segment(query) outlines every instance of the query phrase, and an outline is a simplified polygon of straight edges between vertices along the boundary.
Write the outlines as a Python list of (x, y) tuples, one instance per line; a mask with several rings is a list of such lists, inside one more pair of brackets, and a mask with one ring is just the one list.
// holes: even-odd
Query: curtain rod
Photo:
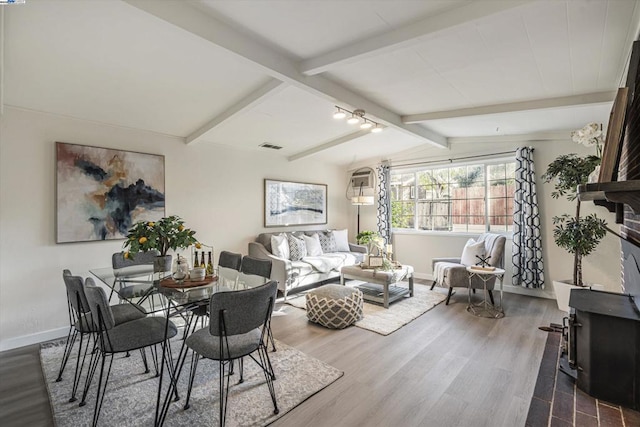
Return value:
[[(497, 156), (507, 154), (514, 154), (515, 150), (513, 151), (509, 151), (487, 154), (483, 154), (471, 156), (467, 156), (450, 159), (446, 159), (427, 161), (423, 161), (403, 164), (395, 165), (397, 167), (401, 167), (421, 165), (447, 162), (451, 163), (454, 161), (471, 159)], [(534, 149), (530, 147), (530, 148), (533, 153)], [(391, 166), (394, 167), (393, 163)]]

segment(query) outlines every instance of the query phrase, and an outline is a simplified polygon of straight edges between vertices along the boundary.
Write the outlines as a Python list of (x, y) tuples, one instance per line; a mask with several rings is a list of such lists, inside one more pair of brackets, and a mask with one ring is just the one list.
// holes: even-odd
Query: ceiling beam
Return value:
[(462, 137), (451, 137), (450, 140), (451, 144), (468, 144), (491, 143), (524, 143), (536, 141), (560, 141), (570, 139), (571, 130), (567, 130), (565, 131), (556, 131), (538, 132), (523, 134), (506, 135), (484, 136)]
[(347, 64), (387, 52), (405, 47), (419, 42), (422, 37), (453, 27), (480, 19), (521, 5), (529, 2), (532, 0), (519, 0), (503, 1), (488, 0), (486, 1), (475, 1), (463, 6), (434, 15), (382, 34), (364, 39), (341, 47), (316, 57), (305, 60), (300, 63), (300, 70), (307, 75), (314, 75), (325, 72), (334, 67)]
[(4, 71), (5, 67), (4, 60), (4, 38), (5, 40), (4, 31), (4, 20), (5, 22), (4, 13), (4, 7), (0, 7), (0, 116), (4, 114)]
[(298, 160), (302, 158), (310, 156), (319, 152), (350, 141), (369, 134), (371, 133), (369, 129), (364, 129), (343, 136), (327, 142), (309, 149), (287, 157), (287, 161), (293, 161)]
[(183, 29), (235, 54), (238, 58), (274, 78), (290, 84), (328, 100), (333, 103), (343, 103), (353, 107), (366, 110), (368, 116), (375, 116), (381, 123), (440, 147), (447, 147), (447, 138), (422, 126), (403, 123), (399, 115), (377, 104), (337, 83), (322, 76), (306, 76), (299, 71), (295, 61), (247, 34), (237, 30), (226, 23), (206, 13), (204, 6), (190, 3), (147, 0), (124, 0), (129, 4), (173, 25)]
[(606, 91), (602, 92), (543, 99), (519, 102), (489, 105), (462, 109), (433, 112), (402, 116), (403, 123), (418, 123), (433, 120), (474, 116), (532, 110), (564, 107), (582, 105), (613, 102), (616, 95), (617, 91)]
[(246, 96), (217, 116), (213, 118), (185, 138), (185, 143), (190, 144), (199, 141), (203, 135), (222, 123), (239, 114), (250, 109), (264, 101), (275, 94), (280, 92), (288, 85), (276, 79), (270, 79), (268, 83)]

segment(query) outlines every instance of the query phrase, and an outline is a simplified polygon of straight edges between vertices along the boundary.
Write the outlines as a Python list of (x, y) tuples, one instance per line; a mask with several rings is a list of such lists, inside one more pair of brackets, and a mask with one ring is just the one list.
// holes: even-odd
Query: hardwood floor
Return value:
[[(562, 313), (557, 310), (555, 301), (508, 294), (505, 299), (506, 318), (498, 320), (477, 318), (465, 312), (466, 294), (458, 292), (449, 306), (441, 304), (391, 335), (383, 336), (355, 327), (334, 331), (309, 323), (305, 311), (283, 304), (281, 309), (286, 315), (273, 317), (272, 324), (275, 337), (345, 372), (343, 377), (294, 409), (272, 425), (317, 427), (324, 426), (524, 426), (547, 336), (538, 326), (561, 322)], [(39, 364), (38, 345), (0, 353), (0, 423), (4, 426), (53, 426), (44, 382)]]

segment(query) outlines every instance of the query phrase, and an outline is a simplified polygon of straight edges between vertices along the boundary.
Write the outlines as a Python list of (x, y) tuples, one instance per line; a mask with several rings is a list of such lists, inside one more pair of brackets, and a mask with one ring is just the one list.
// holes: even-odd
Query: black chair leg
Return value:
[(198, 361), (200, 356), (194, 351), (192, 354), (192, 359), (190, 368), (189, 379), (188, 389), (185, 403), (184, 408), (186, 410), (190, 408), (190, 398), (194, 380), (197, 368)]
[(488, 290), (488, 293), (490, 298), (491, 304), (495, 306), (494, 298), (492, 290)]
[(261, 361), (261, 365), (269, 390), (270, 394), (274, 407), (274, 414), (278, 414), (279, 410), (276, 399), (275, 390), (273, 383), (275, 377), (268, 353), (268, 348), (260, 346), (258, 350), (259, 356)]
[(430, 286), (430, 290), (433, 290), (436, 285), (436, 281), (434, 280), (432, 283), (431, 288)]
[[(72, 388), (72, 393), (69, 403), (77, 401), (76, 395), (80, 381), (81, 376), (86, 358), (87, 353), (91, 343), (90, 337), (84, 348), (84, 352), (82, 351), (83, 345), (83, 334), (80, 334), (80, 339), (76, 364), (74, 376), (74, 380)], [(82, 360), (80, 363), (81, 353), (82, 355)]]
[[(106, 355), (102, 355), (101, 360), (102, 358), (101, 368), (100, 372), (98, 385), (97, 389), (96, 402), (95, 406), (92, 426), (95, 427), (97, 426), (100, 413), (106, 391), (107, 386), (112, 366), (113, 360), (113, 354), (111, 354), (109, 364), (106, 375), (105, 377), (104, 372), (106, 360)], [(104, 388), (102, 386), (104, 376)]]
[(238, 382), (239, 384), (244, 382), (243, 375), (243, 365), (244, 358), (241, 357), (239, 360), (239, 365), (240, 377)]
[(272, 346), (272, 350), (273, 352), (277, 351), (275, 344), (275, 340), (274, 340), (271, 328), (270, 320), (269, 323), (267, 327), (268, 337), (268, 341), (270, 341)]
[(145, 374), (150, 372), (147, 360), (145, 348), (141, 348), (140, 351), (143, 363), (145, 370), (144, 372)]
[(225, 365), (230, 362), (221, 361), (219, 363), (219, 374), (220, 378), (219, 382), (220, 392), (220, 426), (224, 427), (226, 419), (227, 402), (228, 396), (229, 387), (230, 379), (225, 373)]
[(448, 305), (451, 297), (453, 293), (453, 288), (451, 287), (449, 287), (449, 289), (445, 304), (446, 305)]
[(58, 376), (55, 381), (59, 383), (62, 379), (62, 376), (70, 355), (72, 348), (75, 343), (77, 337), (78, 331), (73, 327), (71, 327), (68, 334), (65, 349)]
[(94, 348), (92, 352), (87, 373), (85, 379), (85, 385), (83, 390), (83, 394), (79, 406), (81, 407), (86, 405), (86, 399), (88, 395), (89, 389), (96, 371), (98, 363), (101, 357), (101, 351), (97, 351), (98, 342), (96, 337), (94, 345)]

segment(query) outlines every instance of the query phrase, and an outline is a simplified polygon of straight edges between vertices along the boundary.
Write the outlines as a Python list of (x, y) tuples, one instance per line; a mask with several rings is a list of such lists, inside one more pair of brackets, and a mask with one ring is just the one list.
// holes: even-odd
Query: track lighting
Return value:
[(341, 108), (336, 106), (336, 111), (333, 116), (334, 119), (342, 119), (346, 117), (346, 113), (345, 110), (341, 109)]
[(336, 119), (341, 119), (347, 117), (347, 123), (354, 125), (360, 123), (360, 129), (370, 129), (372, 133), (377, 133), (383, 131), (383, 126), (376, 122), (370, 119), (365, 117), (365, 111), (362, 109), (355, 109), (354, 111), (350, 111), (340, 107), (335, 106), (336, 110), (332, 116)]
[(364, 121), (360, 126), (361, 129), (368, 129), (372, 128), (373, 125), (372, 122), (367, 119), (364, 119)]

